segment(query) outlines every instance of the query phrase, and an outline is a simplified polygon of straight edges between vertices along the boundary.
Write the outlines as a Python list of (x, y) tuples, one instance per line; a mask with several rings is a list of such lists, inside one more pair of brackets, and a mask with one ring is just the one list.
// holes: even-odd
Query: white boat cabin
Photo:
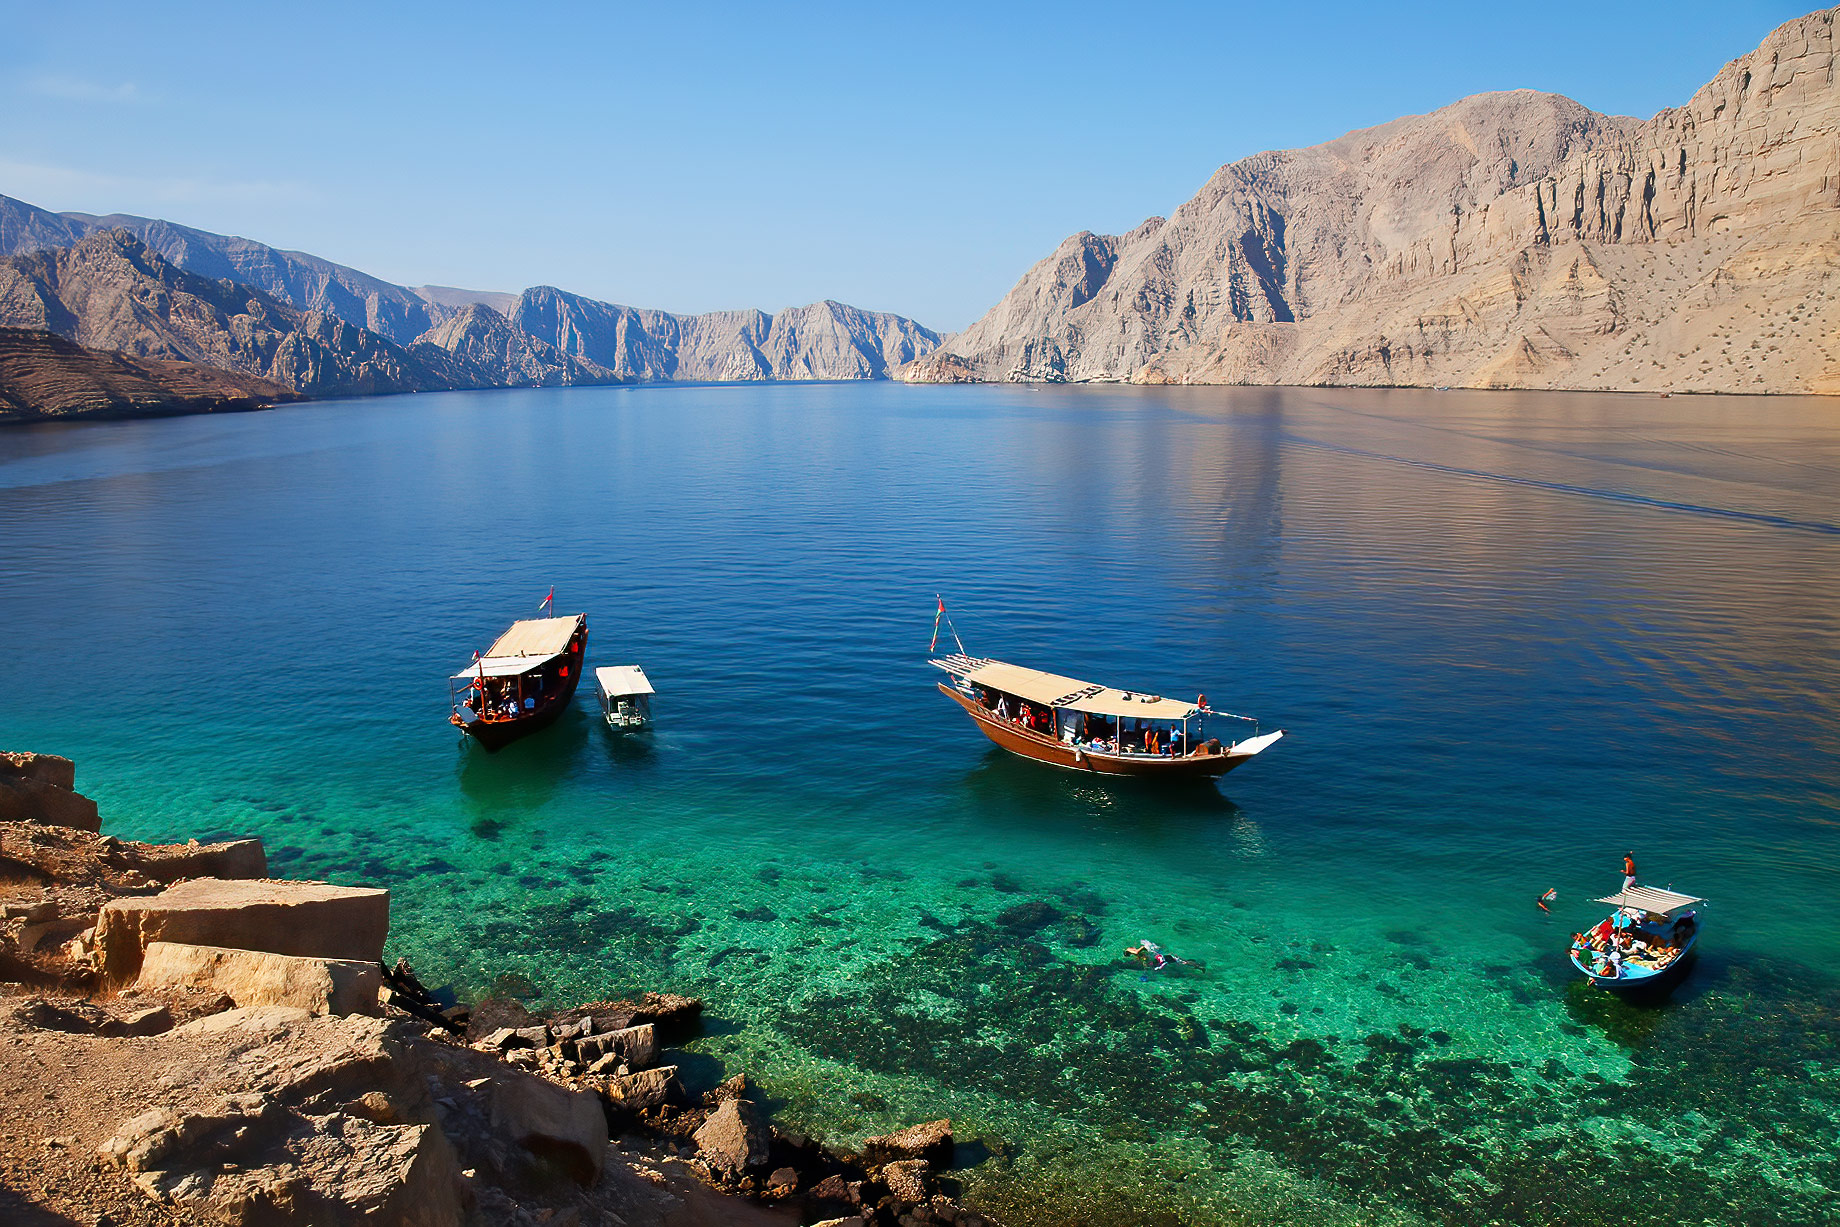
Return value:
[(645, 727), (651, 720), (650, 697), (656, 692), (641, 667), (636, 665), (597, 668), (595, 674), (600, 706), (604, 718), (610, 727), (617, 729)]

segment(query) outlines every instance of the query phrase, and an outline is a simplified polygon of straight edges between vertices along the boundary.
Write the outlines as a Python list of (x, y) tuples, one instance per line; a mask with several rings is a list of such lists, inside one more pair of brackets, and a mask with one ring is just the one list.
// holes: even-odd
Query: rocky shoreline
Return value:
[(54, 755), (0, 752), (0, 1104), (0, 1219), (27, 1224), (499, 1224), (783, 1224), (984, 1225), (988, 1218), (951, 1200), (954, 1144), (949, 1121), (924, 1122), (846, 1151), (774, 1126), (744, 1073), (698, 1095), (686, 1087), (670, 1048), (700, 1033), (703, 1003), (668, 993), (538, 1013), (502, 997), (463, 1005), (422, 985), (405, 961), (387, 967), (388, 891), (271, 879), (260, 841), (154, 846), (103, 836), (96, 805), (74, 790), (75, 765)]

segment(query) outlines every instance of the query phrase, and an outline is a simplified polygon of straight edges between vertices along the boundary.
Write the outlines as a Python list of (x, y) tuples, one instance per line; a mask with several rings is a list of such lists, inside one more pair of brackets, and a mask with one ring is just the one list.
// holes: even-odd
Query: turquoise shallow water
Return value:
[[(1840, 1173), (1840, 768), (1840, 417), (1832, 401), (1302, 390), (912, 388), (878, 385), (539, 390), (328, 403), (255, 415), (0, 432), (0, 619), (8, 646), (0, 744), (69, 753), (116, 833), (148, 838), (259, 833), (280, 872), (391, 886), (394, 947), (430, 979), (561, 1002), (661, 987), (706, 994), (718, 1021), (685, 1065), (692, 1082), (746, 1067), (790, 1121), (843, 1141), (948, 1112), (972, 1146), (965, 1191), (1019, 1223), (1832, 1223)], [(1002, 757), (935, 692), (923, 656), (939, 591), (972, 651), (1251, 711), (1293, 735), (1215, 789), (1109, 787)], [(590, 613), (590, 663), (643, 662), (661, 690), (649, 739), (612, 741), (585, 702), (545, 735), (485, 756), (446, 728), (446, 676), (556, 584), (559, 608)], [(1664, 1008), (1625, 1006), (1574, 981), (1562, 953), (1633, 847), (1647, 877), (1712, 897), (1703, 958)], [(1144, 936), (1207, 967), (1148, 976), (1117, 953)]]

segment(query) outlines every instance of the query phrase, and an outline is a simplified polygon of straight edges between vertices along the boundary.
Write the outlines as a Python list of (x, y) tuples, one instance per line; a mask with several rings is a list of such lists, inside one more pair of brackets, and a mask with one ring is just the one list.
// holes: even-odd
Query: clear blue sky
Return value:
[(1643, 116), (1682, 102), (1720, 67), (1805, 7), (1757, 0), (1595, 5), (1583, 10), (1480, 4), (867, 4), (366, 4), (0, 3), (0, 191), (52, 209), (149, 214), (322, 255), (396, 281), (514, 290), (543, 282), (619, 302), (687, 311), (754, 305), (771, 310), (827, 297), (907, 314), (941, 330), (967, 325), (1064, 236), (1082, 229), (1115, 232), (1177, 207), (1221, 164), (1263, 149), (1306, 145), (1480, 91), (1524, 87), (1563, 92), (1598, 110)]

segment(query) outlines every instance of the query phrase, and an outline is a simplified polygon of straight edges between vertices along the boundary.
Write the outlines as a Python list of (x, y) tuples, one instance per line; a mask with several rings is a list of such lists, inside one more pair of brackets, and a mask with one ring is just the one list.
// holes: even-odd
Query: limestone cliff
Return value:
[(114, 229), (126, 229), (172, 265), (203, 277), (228, 280), (253, 287), (300, 310), (332, 316), (405, 346), (447, 317), (449, 309), (408, 289), (307, 253), (285, 251), (242, 237), (222, 235), (162, 220), (123, 214), (100, 216), (78, 213), (54, 213), (0, 195), (0, 256), (18, 255), (51, 248), (71, 246), (94, 233)]
[(408, 289), (306, 253), (282, 251), (253, 241), (137, 216), (55, 213), (0, 195), (0, 257), (30, 255), (73, 246), (114, 228), (134, 234), (147, 248), (182, 271), (250, 287), (294, 309), (343, 322), (415, 352), (419, 343), (454, 353), (459, 366), (435, 360), (447, 377), (422, 386), (513, 386), (653, 380), (876, 379), (934, 350), (940, 336), (908, 319), (828, 301), (771, 315), (754, 309), (687, 315), (615, 305), (541, 286), (518, 295), (433, 286)]
[(974, 380), (1336, 384), (1840, 393), (1840, 98), (1834, 67), (1835, 9), (1785, 23), (1750, 54), (1730, 63), (1686, 104), (1645, 121), (1599, 115), (1564, 97), (1525, 91), (1482, 95), (1304, 150), (1260, 154), (1225, 167), (1166, 220), (1154, 217), (1125, 236), (1076, 235), (1036, 266), (983, 319), (897, 376), (916, 382)]
[(457, 313), (424, 334), (410, 350), (417, 353), (425, 346), (436, 347), (455, 356), (478, 374), (482, 383), (507, 386), (546, 386), (621, 382), (620, 377), (607, 369), (558, 349), (510, 325), (502, 314), (488, 306), (474, 302), (460, 308)]
[(419, 346), (412, 353), (337, 316), (299, 310), (254, 288), (185, 273), (149, 249), (127, 231), (100, 231), (69, 247), (0, 260), (0, 325), (52, 331), (88, 348), (118, 351), (135, 357), (187, 361), (259, 377), (310, 395), (354, 395), (482, 385), (479, 376), (439, 347)]
[(547, 286), (526, 290), (509, 316), (513, 326), (563, 350), (630, 379), (720, 381), (780, 379), (885, 379), (896, 367), (932, 352), (940, 336), (904, 317), (872, 312), (830, 301), (770, 314), (757, 310), (718, 312), (689, 316), (604, 303)]

